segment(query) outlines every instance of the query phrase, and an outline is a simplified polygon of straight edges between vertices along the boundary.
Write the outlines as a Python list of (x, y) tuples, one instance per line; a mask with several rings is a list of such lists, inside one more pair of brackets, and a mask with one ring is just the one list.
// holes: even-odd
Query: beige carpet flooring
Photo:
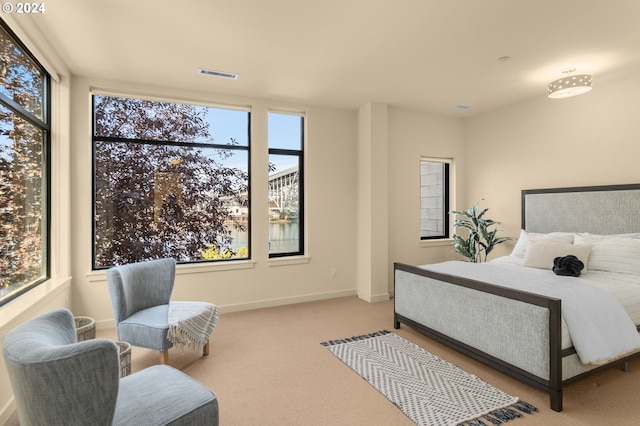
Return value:
[[(222, 314), (213, 335), (210, 355), (200, 358), (194, 352), (170, 350), (170, 364), (202, 382), (216, 393), (219, 400), (221, 426), (286, 425), (409, 425), (413, 424), (402, 412), (322, 346), (319, 342), (385, 329), (392, 331), (505, 391), (537, 406), (539, 412), (508, 423), (514, 426), (543, 425), (640, 425), (640, 416), (636, 411), (640, 397), (640, 359), (631, 363), (626, 373), (618, 369), (611, 369), (567, 386), (564, 392), (564, 411), (558, 414), (550, 409), (547, 395), (438, 344), (406, 326), (393, 331), (393, 301), (370, 304), (355, 297), (344, 298), (249, 311)], [(133, 347), (132, 366), (134, 372), (159, 362), (159, 353)], [(98, 337), (115, 338), (115, 330), (98, 330)]]

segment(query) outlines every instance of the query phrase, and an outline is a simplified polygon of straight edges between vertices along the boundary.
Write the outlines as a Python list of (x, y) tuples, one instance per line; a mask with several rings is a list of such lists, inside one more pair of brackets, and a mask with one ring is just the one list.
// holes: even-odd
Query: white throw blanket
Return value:
[(640, 349), (640, 335), (632, 321), (619, 303), (610, 295), (578, 277), (557, 276), (552, 271), (532, 268), (506, 268), (499, 265), (488, 263), (477, 264), (459, 261), (450, 261), (437, 264), (420, 266), (422, 268), (436, 272), (464, 277), (498, 285), (556, 298), (562, 299), (562, 312), (577, 353), (583, 364), (602, 364)]
[(205, 302), (190, 302), (170, 301), (169, 305), (168, 316), (169, 328), (167, 339), (176, 347), (181, 351), (185, 346), (197, 351), (201, 354), (211, 335), (219, 317), (219, 308), (213, 304)]

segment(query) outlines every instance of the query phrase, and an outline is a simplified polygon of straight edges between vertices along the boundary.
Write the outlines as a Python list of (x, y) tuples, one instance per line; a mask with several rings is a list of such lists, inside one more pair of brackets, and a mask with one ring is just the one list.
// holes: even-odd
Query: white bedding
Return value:
[[(592, 270), (582, 275), (577, 279), (584, 280), (606, 292), (613, 296), (620, 303), (635, 325), (640, 327), (640, 276), (628, 274), (597, 271)], [(503, 265), (509, 265), (519, 267), (523, 265), (523, 259), (516, 258), (512, 256), (504, 256), (494, 259), (491, 263)], [(563, 336), (563, 349), (573, 346), (569, 335)]]
[(593, 271), (579, 277), (557, 277), (552, 271), (522, 267), (523, 259), (507, 256), (485, 264), (472, 264), (454, 261), (421, 267), (443, 273), (461, 276), (558, 298), (563, 300), (563, 348), (574, 346), (582, 362), (586, 364), (600, 364), (640, 349), (640, 337), (634, 325), (640, 324), (640, 277), (635, 275)]

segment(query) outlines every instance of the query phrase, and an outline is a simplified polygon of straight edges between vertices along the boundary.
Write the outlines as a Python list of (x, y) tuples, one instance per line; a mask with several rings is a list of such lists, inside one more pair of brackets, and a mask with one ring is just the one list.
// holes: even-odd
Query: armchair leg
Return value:
[(166, 351), (161, 352), (161, 358), (160, 363), (164, 365), (168, 365), (169, 363), (169, 355), (168, 350), (164, 350)]
[(209, 355), (209, 342), (207, 342), (204, 347), (203, 350), (203, 355)]

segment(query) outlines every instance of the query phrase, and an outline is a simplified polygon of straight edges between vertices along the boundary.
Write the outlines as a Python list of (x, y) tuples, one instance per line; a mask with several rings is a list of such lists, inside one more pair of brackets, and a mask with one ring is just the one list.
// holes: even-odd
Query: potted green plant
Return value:
[(511, 239), (510, 237), (497, 237), (498, 228), (488, 229), (501, 223), (484, 217), (489, 208), (479, 211), (479, 202), (472, 207), (465, 211), (452, 211), (448, 213), (462, 216), (462, 218), (456, 218), (453, 224), (454, 229), (466, 229), (467, 237), (454, 232), (452, 236), (453, 240), (453, 245), (457, 253), (467, 258), (469, 262), (477, 263), (486, 261), (489, 253), (493, 250), (495, 246)]

